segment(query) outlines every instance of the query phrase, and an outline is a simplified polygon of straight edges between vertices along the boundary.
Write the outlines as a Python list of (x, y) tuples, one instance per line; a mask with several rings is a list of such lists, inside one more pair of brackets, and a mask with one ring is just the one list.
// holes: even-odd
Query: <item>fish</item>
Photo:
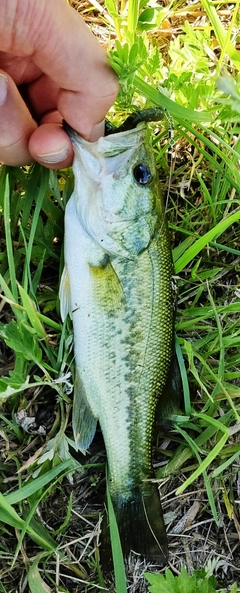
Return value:
[[(117, 523), (124, 557), (127, 558), (131, 551), (158, 565), (166, 564), (168, 556), (168, 545), (160, 498), (152, 464), (152, 446), (156, 409), (163, 418), (170, 395), (163, 390), (169, 379), (174, 346), (174, 327), (175, 299), (172, 280), (173, 268), (167, 220), (147, 123), (146, 113), (135, 121), (130, 115), (129, 125), (115, 129), (108, 129), (108, 134), (91, 144), (67, 126), (74, 150), (73, 170), (75, 178), (74, 190), (67, 204), (65, 213), (64, 266), (59, 292), (62, 320), (69, 314), (73, 324), (75, 367), (75, 376), (72, 423), (75, 442), (79, 452), (86, 453), (93, 439), (98, 421), (103, 435), (107, 456), (108, 486)], [(105, 517), (100, 552), (103, 565), (107, 566), (110, 546), (108, 525)]]

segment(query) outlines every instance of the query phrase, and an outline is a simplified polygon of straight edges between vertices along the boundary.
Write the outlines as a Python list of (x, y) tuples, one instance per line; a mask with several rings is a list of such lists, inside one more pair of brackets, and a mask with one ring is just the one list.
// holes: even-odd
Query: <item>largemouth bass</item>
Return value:
[[(174, 315), (174, 301), (172, 289), (172, 261), (164, 206), (156, 172), (153, 152), (150, 146), (146, 124), (142, 122), (134, 129), (117, 132), (90, 144), (74, 132), (70, 132), (75, 154), (73, 168), (75, 176), (75, 188), (65, 210), (65, 265), (60, 288), (61, 313), (63, 320), (69, 312), (73, 322), (76, 375), (73, 408), (73, 429), (75, 440), (80, 451), (86, 452), (93, 438), (98, 420), (103, 434), (107, 455), (110, 494), (117, 521), (124, 555), (128, 555), (131, 550), (144, 556), (146, 560), (160, 564), (167, 559), (167, 541), (157, 484), (151, 481), (154, 476), (152, 465), (152, 443), (156, 406), (161, 409), (161, 401), (166, 404), (164, 389), (169, 371), (173, 347)], [(108, 534), (104, 526), (102, 548), (108, 554)]]

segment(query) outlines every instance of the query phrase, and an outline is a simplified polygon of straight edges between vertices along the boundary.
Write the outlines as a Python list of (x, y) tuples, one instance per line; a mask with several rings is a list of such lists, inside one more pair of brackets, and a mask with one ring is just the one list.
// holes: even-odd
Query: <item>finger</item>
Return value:
[(28, 104), (32, 112), (36, 118), (38, 122), (45, 113), (56, 110), (58, 97), (59, 88), (47, 75), (43, 74), (34, 81), (27, 85), (26, 92), (27, 90), (26, 99)]
[[(49, 76), (61, 90), (59, 94), (57, 108), (64, 118), (83, 136), (89, 140), (94, 133), (94, 129), (104, 118), (108, 110), (114, 101), (118, 91), (117, 77), (108, 64), (105, 52), (76, 11), (64, 0), (43, 0), (39, 2), (32, 0), (19, 1), (15, 0), (7, 0), (9, 18), (7, 24), (8, 34), (4, 25), (4, 16), (6, 22), (6, 14), (1, 15), (1, 1), (0, 5), (0, 36), (4, 51), (18, 52), (22, 56), (31, 55), (34, 62), (43, 72)], [(7, 45), (8, 36), (11, 35), (11, 46)]]
[[(93, 138), (99, 137), (98, 128), (115, 99), (118, 91), (118, 82), (115, 74), (108, 64), (105, 52), (82, 19), (66, 2), (61, 0), (61, 8), (57, 13), (57, 20), (54, 21), (50, 36), (44, 39), (39, 37), (40, 47), (35, 53), (35, 62), (60, 88), (58, 96), (57, 106), (64, 119), (84, 137), (89, 140)], [(60, 49), (57, 41), (62, 30), (62, 44)]]
[[(1, 69), (9, 74), (14, 81), (17, 86), (18, 86), (24, 83), (27, 84), (39, 78), (42, 73), (40, 69), (35, 65), (30, 56), (24, 58), (1, 51), (0, 52), (0, 61)], [(2, 49), (2, 40), (0, 36), (0, 46)]]
[(104, 128), (103, 121), (109, 108), (110, 108), (115, 98), (115, 95), (96, 96), (92, 91), (84, 91), (80, 93), (76, 93), (69, 91), (65, 91), (59, 90), (58, 110), (63, 116), (64, 119), (82, 136), (87, 140), (92, 141), (96, 141), (100, 136), (104, 135)]
[(41, 125), (47, 123), (55, 123), (61, 125), (62, 125), (62, 121), (63, 119), (61, 115), (58, 111), (54, 110), (47, 113), (41, 118), (40, 123)]
[(62, 126), (56, 123), (45, 123), (35, 130), (30, 139), (29, 144), (29, 151), (33, 159), (47, 167), (53, 169), (63, 168), (71, 165), (73, 157), (73, 152), (72, 145), (69, 138), (62, 128)]
[(100, 137), (104, 136), (105, 132), (105, 120), (102, 120), (102, 121), (95, 125), (92, 129), (89, 136), (89, 141), (94, 142), (96, 142)]
[(0, 70), (0, 161), (8, 165), (16, 166), (29, 164), (32, 159), (28, 149), (29, 138), (37, 126), (26, 106), (16, 86), (10, 76)]
[[(62, 103), (62, 114), (55, 112), (54, 122), (61, 123), (63, 118), (68, 120), (71, 119), (72, 114), (74, 114), (74, 119), (72, 122), (72, 127), (76, 128), (76, 119), (75, 115), (76, 111), (76, 93), (59, 90), (55, 83), (47, 76), (43, 74), (36, 80), (30, 84), (28, 86), (27, 98), (32, 110), (38, 121), (41, 116), (41, 123), (45, 122), (45, 123), (53, 121), (53, 113), (57, 104), (60, 108)], [(96, 141), (100, 136), (104, 135), (104, 123), (103, 119), (105, 115), (105, 105), (104, 103), (101, 115), (103, 120), (96, 124), (90, 133), (90, 141)], [(87, 117), (87, 113), (90, 97), (83, 90), (82, 97), (83, 106), (81, 112), (81, 118), (84, 122)], [(77, 101), (79, 101), (79, 94), (77, 94)], [(66, 104), (66, 109), (64, 109), (64, 101)], [(93, 89), (91, 89), (91, 93), (93, 93)], [(66, 113), (66, 117), (64, 117), (65, 111)]]

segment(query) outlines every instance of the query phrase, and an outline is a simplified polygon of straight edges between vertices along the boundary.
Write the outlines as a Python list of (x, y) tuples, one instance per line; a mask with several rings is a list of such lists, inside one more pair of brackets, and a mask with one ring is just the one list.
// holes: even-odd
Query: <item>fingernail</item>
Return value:
[(2, 74), (0, 74), (0, 105), (1, 105), (5, 102), (7, 95), (7, 78)]
[(48, 164), (53, 164), (64, 161), (67, 158), (68, 154), (68, 146), (65, 146), (60, 150), (56, 152), (43, 154), (39, 154), (37, 155), (40, 160)]

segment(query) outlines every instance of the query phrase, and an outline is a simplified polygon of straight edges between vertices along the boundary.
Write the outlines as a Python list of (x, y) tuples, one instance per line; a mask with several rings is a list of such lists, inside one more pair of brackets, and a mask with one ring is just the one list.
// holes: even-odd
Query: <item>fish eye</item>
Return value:
[(148, 165), (144, 163), (141, 163), (136, 165), (133, 169), (133, 175), (136, 181), (141, 185), (148, 185), (152, 182), (153, 176), (151, 170)]

